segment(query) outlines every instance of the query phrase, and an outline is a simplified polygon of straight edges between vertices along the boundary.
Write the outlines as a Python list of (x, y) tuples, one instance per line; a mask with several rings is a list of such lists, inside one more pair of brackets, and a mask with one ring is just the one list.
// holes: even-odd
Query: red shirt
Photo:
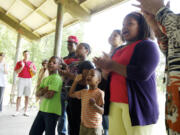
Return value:
[[(37, 70), (36, 69), (36, 68), (34, 64), (30, 61), (24, 61), (23, 59), (24, 64), (25, 64), (23, 69), (22, 70), (18, 75), (18, 77), (25, 78), (32, 78), (31, 74), (30, 73), (30, 65), (33, 64), (33, 69)], [(22, 65), (21, 66), (21, 61), (17, 62), (17, 63), (14, 70), (18, 70)]]
[[(115, 72), (112, 72), (111, 74), (110, 91), (110, 101), (113, 102), (117, 102), (124, 103), (128, 104), (128, 96), (127, 89), (126, 78), (123, 76)], [(115, 61), (120, 64), (124, 65), (128, 65), (132, 56), (133, 52), (134, 52), (134, 48), (138, 41), (134, 43), (132, 43), (132, 44), (125, 47), (121, 49), (117, 50), (117, 52), (112, 56), (112, 60)]]
[(64, 62), (68, 65), (72, 63), (72, 62), (79, 61), (79, 59), (73, 58), (66, 58), (68, 59), (64, 59)]

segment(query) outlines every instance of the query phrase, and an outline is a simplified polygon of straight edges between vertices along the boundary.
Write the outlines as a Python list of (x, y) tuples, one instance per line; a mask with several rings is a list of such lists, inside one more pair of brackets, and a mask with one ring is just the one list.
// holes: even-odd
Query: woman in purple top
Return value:
[(113, 54), (112, 59), (107, 56), (100, 58), (95, 58), (94, 63), (100, 68), (108, 71), (111, 77), (110, 80), (110, 101), (109, 124), (109, 135), (151, 135), (152, 125), (156, 123), (159, 115), (158, 108), (156, 89), (155, 74), (155, 70), (158, 64), (159, 60), (159, 54), (158, 49), (156, 44), (148, 39), (150, 36), (150, 30), (144, 18), (140, 13), (136, 12), (132, 12), (126, 16), (123, 23), (123, 27), (122, 31), (126, 44), (123, 48), (119, 49), (117, 48)]

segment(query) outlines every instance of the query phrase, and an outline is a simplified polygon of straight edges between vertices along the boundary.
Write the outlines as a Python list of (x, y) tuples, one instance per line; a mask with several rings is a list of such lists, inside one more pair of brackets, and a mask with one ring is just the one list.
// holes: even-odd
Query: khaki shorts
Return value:
[(30, 96), (31, 92), (32, 81), (31, 78), (19, 78), (17, 89), (17, 97), (21, 97), (22, 95), (29, 96)]
[(96, 128), (88, 128), (84, 126), (81, 124), (80, 129), (80, 135), (102, 135), (103, 132), (101, 131), (103, 131), (102, 127)]

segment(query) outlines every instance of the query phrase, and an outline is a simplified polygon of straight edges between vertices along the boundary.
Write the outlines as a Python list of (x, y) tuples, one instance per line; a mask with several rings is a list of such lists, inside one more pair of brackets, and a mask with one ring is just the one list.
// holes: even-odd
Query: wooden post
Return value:
[[(11, 92), (10, 97), (10, 104), (11, 104), (15, 103), (14, 99), (15, 95), (16, 83), (16, 74), (14, 70), (13, 75), (13, 80)], [(17, 63), (20, 49), (21, 35), (22, 34), (18, 33), (17, 38), (16, 48), (16, 52), (14, 62), (14, 68), (16, 64)]]
[(57, 8), (57, 12), (56, 27), (55, 38), (54, 53), (55, 56), (60, 56), (61, 54), (62, 39), (63, 24), (63, 15), (64, 9), (63, 4), (60, 3), (62, 2), (56, 2), (58, 6)]

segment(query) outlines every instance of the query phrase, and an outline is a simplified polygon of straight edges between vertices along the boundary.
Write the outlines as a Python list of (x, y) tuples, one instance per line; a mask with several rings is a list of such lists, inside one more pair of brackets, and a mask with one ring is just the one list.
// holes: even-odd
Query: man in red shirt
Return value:
[(69, 53), (68, 56), (67, 56), (63, 58), (65, 63), (68, 65), (75, 61), (79, 61), (78, 60), (75, 55), (76, 48), (78, 44), (78, 40), (76, 36), (69, 36), (68, 39), (67, 44), (67, 48)]
[(12, 116), (17, 116), (19, 113), (19, 108), (21, 100), (21, 96), (24, 95), (25, 95), (25, 103), (24, 114), (22, 115), (27, 116), (28, 116), (27, 111), (28, 104), (30, 93), (31, 95), (31, 89), (32, 81), (31, 79), (34, 74), (35, 76), (36, 70), (36, 68), (34, 64), (30, 61), (29, 60), (29, 51), (27, 50), (26, 49), (23, 53), (23, 55), (24, 59), (20, 61), (18, 61), (16, 65), (14, 71), (15, 69), (15, 71), (18, 75), (19, 79), (17, 89), (17, 94), (16, 109), (16, 113)]

